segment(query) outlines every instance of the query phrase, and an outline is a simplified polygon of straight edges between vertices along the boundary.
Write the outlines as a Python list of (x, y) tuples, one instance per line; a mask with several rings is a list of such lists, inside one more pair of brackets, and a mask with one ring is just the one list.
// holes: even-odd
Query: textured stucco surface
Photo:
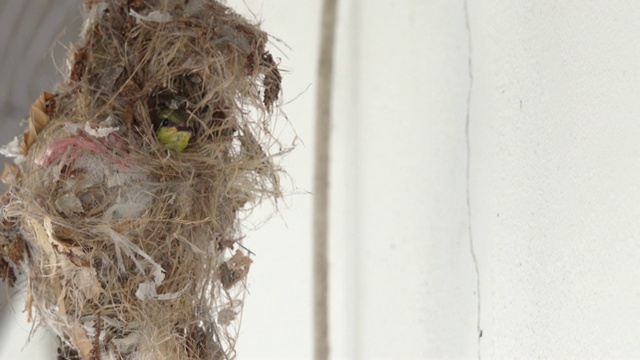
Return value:
[(640, 215), (640, 121), (640, 69), (637, 65), (640, 3), (622, 1), (585, 3), (576, 1), (516, 3), (494, 1), (480, 4), (472, 1), (470, 6), (474, 68), (474, 81), (471, 114), (473, 232), (479, 249), (482, 302), (483, 356), (501, 358), (525, 357), (532, 358), (628, 358), (640, 356), (638, 317), (640, 313), (640, 224), (637, 220)]

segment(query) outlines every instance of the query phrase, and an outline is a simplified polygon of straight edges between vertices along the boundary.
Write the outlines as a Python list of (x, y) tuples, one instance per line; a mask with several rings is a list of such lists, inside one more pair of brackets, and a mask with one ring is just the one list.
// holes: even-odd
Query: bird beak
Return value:
[(193, 128), (188, 126), (176, 126), (177, 131), (183, 131), (193, 133)]

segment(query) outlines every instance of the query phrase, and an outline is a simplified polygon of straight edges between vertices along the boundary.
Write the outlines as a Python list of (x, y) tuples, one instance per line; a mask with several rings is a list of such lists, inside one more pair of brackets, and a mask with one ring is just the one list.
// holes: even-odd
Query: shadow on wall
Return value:
[[(27, 116), (30, 105), (44, 89), (52, 91), (55, 84), (60, 77), (58, 69), (63, 69), (66, 49), (76, 37), (81, 24), (80, 8), (81, 0), (42, 1), (38, 0), (4, 0), (0, 4), (0, 85), (0, 143), (5, 144), (21, 131), (20, 120)], [(1, 157), (4, 163), (7, 158)]]

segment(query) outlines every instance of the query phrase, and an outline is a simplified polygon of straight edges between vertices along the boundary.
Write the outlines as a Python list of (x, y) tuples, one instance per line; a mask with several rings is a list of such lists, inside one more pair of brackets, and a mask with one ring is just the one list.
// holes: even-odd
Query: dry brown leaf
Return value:
[(253, 262), (250, 258), (239, 251), (235, 251), (237, 252), (226, 262), (221, 265), (220, 274), (220, 280), (225, 290), (229, 289), (237, 283), (245, 278), (250, 268), (251, 263)]
[(77, 346), (77, 350), (83, 359), (88, 359), (91, 355), (93, 347), (93, 343), (92, 339), (88, 336), (86, 331), (77, 323), (73, 328), (68, 329), (67, 333), (71, 338), (73, 344)]
[(39, 132), (49, 123), (50, 119), (49, 115), (47, 113), (47, 102), (52, 99), (54, 95), (44, 91), (37, 100), (31, 106), (29, 117), (29, 127), (28, 131), (24, 133), (24, 140), (21, 146), (21, 155), (27, 155), (29, 148), (34, 142)]

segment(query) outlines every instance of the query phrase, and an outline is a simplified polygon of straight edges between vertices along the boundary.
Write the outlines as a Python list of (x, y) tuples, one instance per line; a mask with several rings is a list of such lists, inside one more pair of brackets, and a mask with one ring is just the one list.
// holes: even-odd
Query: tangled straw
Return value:
[[(11, 188), (2, 198), (4, 220), (0, 229), (0, 274), (12, 284), (20, 271), (27, 275), (27, 309), (35, 309), (35, 319), (56, 333), (63, 343), (59, 351), (62, 358), (103, 359), (234, 359), (238, 320), (243, 304), (244, 282), (252, 260), (240, 242), (239, 215), (265, 199), (280, 197), (279, 170), (272, 160), (282, 152), (269, 153), (276, 140), (269, 132), (269, 122), (281, 90), (281, 77), (276, 63), (265, 47), (269, 36), (219, 2), (208, 0), (85, 0), (86, 20), (78, 43), (70, 52), (67, 73), (53, 94), (44, 93), (32, 107), (27, 133), (13, 144), (19, 165), (8, 166), (2, 178)], [(167, 108), (185, 112), (194, 135), (183, 153), (165, 149), (155, 137), (156, 115)]]

